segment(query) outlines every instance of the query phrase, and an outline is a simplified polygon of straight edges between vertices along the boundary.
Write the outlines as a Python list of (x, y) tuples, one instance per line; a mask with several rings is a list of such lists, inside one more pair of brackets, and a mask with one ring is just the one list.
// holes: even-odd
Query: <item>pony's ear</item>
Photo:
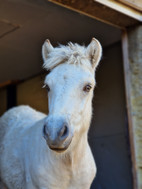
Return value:
[(87, 55), (89, 58), (91, 62), (93, 69), (95, 69), (98, 65), (102, 55), (102, 48), (100, 42), (94, 38), (92, 38), (92, 40), (90, 44), (88, 46), (86, 50)]
[(42, 47), (42, 57), (44, 61), (45, 62), (47, 58), (49, 53), (54, 49), (49, 40), (47, 39), (46, 39)]

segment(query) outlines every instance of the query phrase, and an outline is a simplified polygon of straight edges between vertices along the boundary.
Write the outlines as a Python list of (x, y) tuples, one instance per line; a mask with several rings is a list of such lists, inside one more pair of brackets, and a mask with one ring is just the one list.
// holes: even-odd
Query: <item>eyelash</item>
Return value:
[(49, 93), (50, 89), (49, 85), (46, 84), (42, 87), (45, 88)]

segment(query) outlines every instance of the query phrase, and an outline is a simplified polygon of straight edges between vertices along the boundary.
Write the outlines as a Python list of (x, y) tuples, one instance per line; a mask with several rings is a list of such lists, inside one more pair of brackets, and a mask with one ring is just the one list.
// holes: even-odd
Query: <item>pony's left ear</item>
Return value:
[(91, 62), (93, 68), (95, 71), (95, 69), (98, 65), (100, 61), (102, 54), (102, 48), (100, 43), (97, 39), (93, 38), (92, 39), (92, 40), (90, 44), (88, 46), (86, 50), (87, 55), (89, 58)]
[(45, 62), (48, 57), (48, 54), (54, 49), (49, 40), (47, 39), (46, 39), (42, 47), (42, 57), (44, 61)]

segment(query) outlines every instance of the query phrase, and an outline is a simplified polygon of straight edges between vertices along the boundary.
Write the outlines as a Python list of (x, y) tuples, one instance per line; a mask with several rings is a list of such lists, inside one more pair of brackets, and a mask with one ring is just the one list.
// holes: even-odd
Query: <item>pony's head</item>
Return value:
[(91, 104), (93, 95), (93, 90), (95, 86), (95, 79), (94, 74), (97, 66), (98, 66), (102, 53), (102, 49), (100, 44), (94, 37), (90, 44), (86, 47), (75, 44), (70, 43), (66, 46), (61, 45), (58, 47), (54, 48), (48, 40), (45, 41), (42, 48), (42, 54), (44, 62), (43, 66), (46, 70), (50, 70), (50, 73), (46, 76), (45, 80), (44, 85), (47, 90), (48, 94), (49, 114), (45, 120), (45, 123), (43, 127), (43, 133), (47, 143), (50, 149), (54, 150), (59, 152), (64, 151), (68, 148), (73, 141), (77, 141), (82, 135), (86, 135), (89, 128), (91, 118), (92, 110)]

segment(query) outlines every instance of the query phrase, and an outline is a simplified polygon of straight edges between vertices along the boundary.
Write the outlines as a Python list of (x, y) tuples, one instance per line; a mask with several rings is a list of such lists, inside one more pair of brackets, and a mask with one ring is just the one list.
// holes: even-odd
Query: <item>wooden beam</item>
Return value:
[(142, 189), (142, 55), (141, 51), (142, 47), (141, 39), (142, 29), (142, 25), (137, 25), (139, 26), (132, 27), (123, 32), (122, 38), (123, 58), (124, 65), (125, 85), (126, 91), (127, 109), (129, 121), (129, 131), (130, 137), (132, 164), (133, 168), (134, 184), (134, 189)]
[(10, 85), (14, 85), (13, 84), (15, 85), (19, 83), (21, 81), (17, 80), (8, 80), (0, 83), (0, 88), (2, 88), (6, 87)]
[(93, 0), (87, 0), (89, 1), (83, 0), (74, 0), (70, 1), (66, 0), (47, 0), (49, 1), (62, 6), (66, 8), (68, 8), (79, 13), (83, 14), (101, 21), (115, 26), (121, 28), (130, 27), (128, 26), (134, 25), (138, 23), (139, 23), (139, 21), (131, 17), (129, 17), (121, 12), (118, 12), (110, 7), (104, 5), (97, 2)]
[(112, 0), (93, 0), (100, 3), (106, 6), (111, 8), (111, 9), (115, 10), (120, 13), (132, 18), (137, 20), (141, 22), (142, 22), (142, 14), (141, 12), (130, 7), (120, 2), (119, 2)]
[(127, 5), (129, 5), (129, 6), (134, 8), (140, 11), (142, 11), (142, 0), (118, 0), (120, 1)]

